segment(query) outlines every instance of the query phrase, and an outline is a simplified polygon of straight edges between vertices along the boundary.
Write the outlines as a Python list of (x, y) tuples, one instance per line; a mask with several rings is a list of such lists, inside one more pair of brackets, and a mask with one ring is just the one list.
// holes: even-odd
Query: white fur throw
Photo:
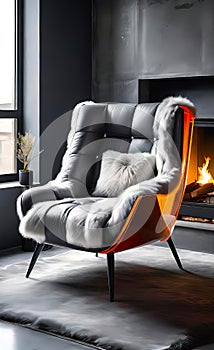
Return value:
[[(48, 202), (35, 204), (32, 208), (21, 221), (20, 232), (26, 237), (32, 238), (39, 242), (45, 241), (44, 226), (51, 229), (54, 234), (61, 236), (65, 233), (67, 242), (88, 248), (93, 247), (105, 247), (112, 244), (120, 231), (128, 215), (133, 204), (138, 196), (144, 196), (149, 194), (168, 193), (173, 189), (180, 179), (181, 162), (179, 154), (172, 138), (172, 132), (174, 125), (174, 118), (176, 110), (182, 105), (189, 108), (195, 113), (194, 105), (187, 99), (180, 97), (168, 97), (158, 107), (156, 112), (153, 129), (155, 140), (151, 153), (155, 156), (156, 162), (157, 174), (155, 177), (145, 180), (139, 179), (139, 182), (124, 189), (118, 197), (112, 198), (101, 198), (93, 197), (83, 198), (82, 192), (78, 190), (77, 179), (66, 177), (66, 162), (69, 156), (69, 148), (64, 157), (62, 169), (55, 181), (49, 182), (48, 187), (56, 193), (59, 198), (66, 198), (71, 197), (65, 202), (56, 200)], [(72, 120), (72, 127), (68, 139), (68, 148), (72, 142), (76, 128), (80, 107), (74, 113)], [(69, 211), (64, 209), (69, 204), (75, 208)], [(116, 194), (120, 193), (121, 185), (116, 190)], [(98, 191), (100, 187), (98, 183)]]
[(155, 169), (156, 159), (155, 155), (148, 153), (121, 153), (113, 150), (109, 150), (103, 153), (100, 173), (95, 190), (93, 193), (94, 196), (115, 197), (119, 196), (125, 189), (131, 186), (154, 177), (154, 173)]

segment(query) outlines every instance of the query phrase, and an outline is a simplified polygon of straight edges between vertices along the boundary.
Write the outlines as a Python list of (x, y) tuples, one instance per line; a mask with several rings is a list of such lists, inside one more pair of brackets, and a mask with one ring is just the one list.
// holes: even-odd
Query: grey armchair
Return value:
[(17, 203), (20, 220), (20, 232), (24, 237), (34, 239), (37, 243), (26, 277), (29, 276), (45, 243), (90, 252), (107, 254), (108, 280), (110, 300), (114, 301), (114, 259), (115, 253), (155, 241), (167, 241), (179, 267), (183, 268), (171, 237), (174, 228), (184, 192), (188, 167), (193, 122), (195, 113), (195, 108), (189, 100), (179, 97), (170, 97), (159, 103), (132, 104), (128, 103), (102, 103), (84, 102), (76, 106), (72, 114), (71, 129), (67, 142), (67, 149), (63, 158), (61, 170), (55, 179), (45, 185), (27, 190), (19, 198)]

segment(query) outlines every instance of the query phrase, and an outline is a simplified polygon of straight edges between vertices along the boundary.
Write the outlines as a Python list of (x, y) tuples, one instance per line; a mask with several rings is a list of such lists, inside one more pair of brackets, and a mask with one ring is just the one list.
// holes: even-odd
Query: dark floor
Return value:
[(24, 327), (9, 323), (5, 322), (0, 322), (0, 348), (3, 350), (90, 350), (94, 347), (89, 347), (79, 343), (53, 336), (54, 335), (47, 334), (29, 329)]

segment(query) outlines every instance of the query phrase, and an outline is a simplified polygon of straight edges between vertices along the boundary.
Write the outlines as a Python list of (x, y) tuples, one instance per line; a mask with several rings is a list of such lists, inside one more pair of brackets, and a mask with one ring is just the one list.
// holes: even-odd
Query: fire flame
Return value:
[(214, 180), (211, 174), (208, 169), (209, 163), (211, 159), (210, 157), (205, 157), (205, 163), (203, 163), (202, 167), (198, 167), (198, 179), (197, 183), (202, 184), (213, 183), (214, 185)]

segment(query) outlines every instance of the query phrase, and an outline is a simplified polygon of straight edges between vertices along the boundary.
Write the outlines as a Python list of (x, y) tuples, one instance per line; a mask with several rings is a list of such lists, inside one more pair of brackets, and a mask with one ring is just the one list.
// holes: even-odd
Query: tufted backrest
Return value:
[[(88, 193), (91, 194), (95, 188), (97, 179), (99, 175), (101, 161), (103, 152), (109, 149), (125, 153), (150, 152), (154, 143), (153, 126), (155, 113), (159, 103), (145, 103), (141, 104), (117, 103), (83, 103), (74, 109), (72, 119), (71, 131), (68, 140), (67, 150), (63, 160), (62, 168), (57, 178), (61, 181), (75, 181), (75, 196), (84, 196)], [(176, 129), (178, 134), (178, 128), (174, 128)]]

